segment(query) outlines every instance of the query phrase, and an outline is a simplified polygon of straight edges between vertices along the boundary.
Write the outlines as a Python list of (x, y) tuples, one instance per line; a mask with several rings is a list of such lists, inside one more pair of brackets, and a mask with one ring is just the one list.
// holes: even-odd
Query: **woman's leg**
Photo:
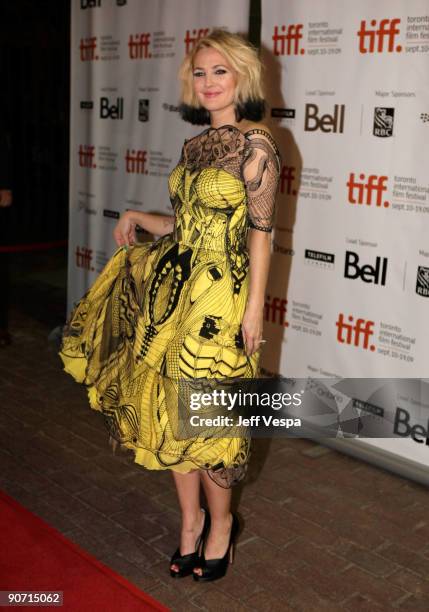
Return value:
[[(231, 488), (225, 489), (214, 482), (210, 477), (205, 470), (201, 470), (201, 479), (209, 508), (211, 519), (211, 524), (209, 534), (205, 547), (205, 559), (213, 559), (223, 557), (225, 554), (228, 546), (232, 521), (232, 515), (230, 511), (232, 491)], [(197, 567), (193, 570), (200, 575), (202, 573), (200, 568)]]
[[(180, 506), (182, 514), (182, 519), (180, 545), (180, 554), (183, 555), (191, 553), (195, 551), (196, 541), (203, 528), (204, 522), (204, 514), (201, 510), (200, 501), (200, 470), (195, 470), (185, 474), (180, 473), (172, 471), (176, 487)], [(171, 564), (171, 568), (176, 571), (180, 568), (175, 564)]]

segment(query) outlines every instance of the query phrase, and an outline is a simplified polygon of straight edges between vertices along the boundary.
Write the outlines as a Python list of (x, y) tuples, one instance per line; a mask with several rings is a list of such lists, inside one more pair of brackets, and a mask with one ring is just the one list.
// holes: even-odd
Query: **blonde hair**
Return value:
[(258, 50), (241, 35), (226, 31), (216, 27), (210, 34), (199, 39), (193, 48), (185, 57), (179, 69), (178, 75), (181, 85), (180, 102), (188, 107), (201, 108), (200, 102), (194, 92), (193, 85), (193, 69), (195, 56), (200, 49), (210, 47), (220, 52), (228, 61), (237, 74), (237, 84), (234, 97), (235, 104), (244, 104), (254, 101), (262, 101), (265, 97), (262, 82), (262, 76), (264, 68), (258, 54)]

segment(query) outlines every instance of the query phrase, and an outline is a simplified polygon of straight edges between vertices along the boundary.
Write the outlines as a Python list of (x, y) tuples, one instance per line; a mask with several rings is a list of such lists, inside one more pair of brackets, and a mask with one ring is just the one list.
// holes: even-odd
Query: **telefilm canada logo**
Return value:
[(429, 268), (422, 266), (418, 266), (416, 284), (416, 293), (423, 297), (429, 297)]
[(384, 138), (393, 136), (394, 118), (395, 108), (375, 107), (374, 112), (373, 131), (373, 135), (377, 137)]
[(305, 249), (305, 253), (304, 255), (305, 259), (305, 263), (315, 265), (315, 266), (329, 269), (333, 270), (335, 266), (335, 254), (316, 250), (312, 249)]
[(279, 119), (288, 120), (290, 121), (295, 119), (296, 117), (296, 109), (292, 108), (272, 108), (271, 111), (271, 117), (274, 118)]

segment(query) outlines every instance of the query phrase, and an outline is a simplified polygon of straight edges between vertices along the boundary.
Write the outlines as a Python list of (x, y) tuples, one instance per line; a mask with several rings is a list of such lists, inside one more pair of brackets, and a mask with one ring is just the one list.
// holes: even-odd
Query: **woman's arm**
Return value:
[(259, 341), (262, 339), (263, 325), (263, 311), (265, 299), (265, 292), (269, 273), (271, 253), (271, 233), (255, 230), (250, 230), (249, 233), (249, 290), (246, 308), (242, 324), (243, 336), (245, 343), (247, 355), (251, 354), (261, 347)]
[(243, 175), (246, 187), (249, 230), (248, 234), (249, 262), (249, 285), (247, 303), (242, 323), (242, 330), (246, 353), (250, 355), (259, 349), (262, 338), (263, 326), (263, 311), (271, 257), (271, 235), (274, 219), (276, 198), (280, 173), (281, 161), (278, 149), (269, 131), (264, 128), (253, 132), (248, 140), (248, 148), (243, 169)]
[(143, 229), (158, 236), (162, 236), (172, 232), (174, 225), (174, 215), (165, 215), (140, 211), (128, 210), (124, 214), (129, 216), (130, 220)]
[(113, 234), (115, 240), (118, 246), (134, 244), (136, 242), (135, 229), (137, 225), (150, 233), (160, 236), (168, 234), (173, 231), (175, 217), (168, 215), (161, 215), (153, 213), (149, 213), (140, 211), (128, 210), (122, 214), (114, 229)]

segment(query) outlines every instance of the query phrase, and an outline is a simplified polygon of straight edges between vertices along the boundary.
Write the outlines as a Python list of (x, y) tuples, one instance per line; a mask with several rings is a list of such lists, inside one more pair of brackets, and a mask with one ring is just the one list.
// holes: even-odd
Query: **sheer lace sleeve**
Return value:
[(271, 232), (274, 222), (276, 198), (279, 181), (281, 165), (281, 158), (280, 153), (274, 140), (268, 132), (259, 128), (255, 128), (246, 133), (247, 139), (246, 152), (243, 167), (243, 177), (246, 189), (248, 208), (248, 219), (249, 227), (260, 231)]

